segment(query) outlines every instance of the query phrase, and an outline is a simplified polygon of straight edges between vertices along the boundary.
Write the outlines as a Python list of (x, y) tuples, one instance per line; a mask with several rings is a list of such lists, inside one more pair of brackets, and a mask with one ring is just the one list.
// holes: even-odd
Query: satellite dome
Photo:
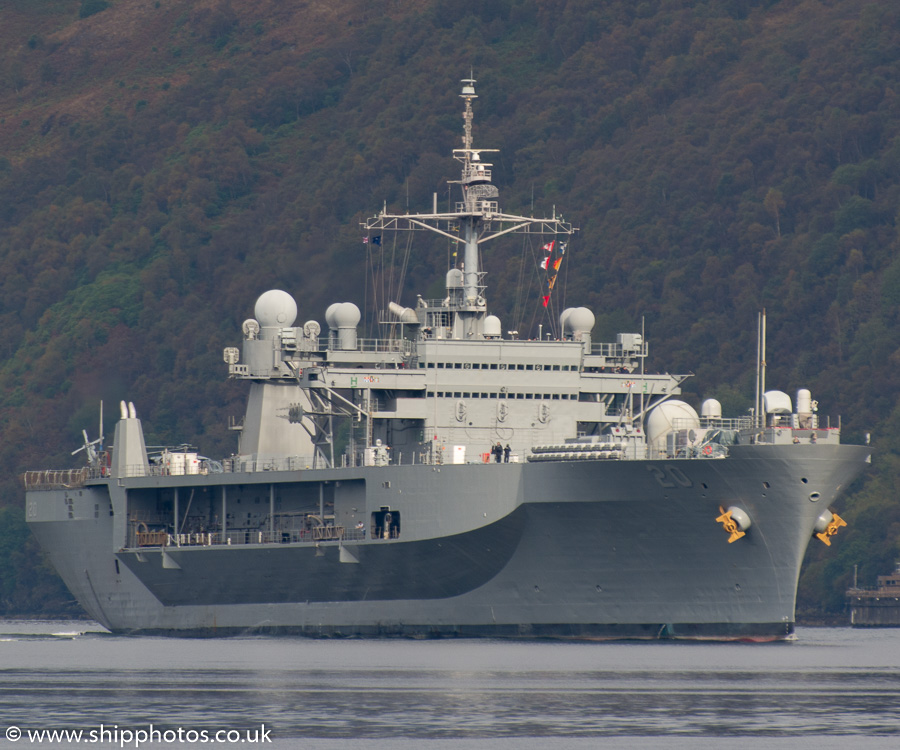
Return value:
[(570, 309), (565, 317), (564, 324), (568, 330), (574, 333), (589, 332), (593, 329), (595, 322), (595, 316), (587, 307), (579, 307)]
[(354, 303), (346, 302), (338, 305), (334, 311), (332, 316), (337, 328), (355, 328), (361, 319), (361, 314), (359, 309)]
[(255, 316), (262, 327), (288, 327), (292, 326), (297, 316), (297, 304), (291, 295), (281, 290), (270, 290), (261, 295), (258, 299), (255, 306)]
[(695, 410), (690, 405), (683, 401), (670, 399), (653, 408), (646, 419), (645, 430), (649, 443), (653, 445), (670, 432), (677, 430), (699, 429), (700, 425), (699, 418)]
[(326, 309), (325, 316), (326, 323), (330, 330), (337, 330), (337, 325), (334, 318), (336, 310), (340, 307), (341, 303), (333, 303)]
[(718, 419), (722, 417), (722, 407), (720, 402), (715, 399), (711, 398), (703, 401), (701, 405), (701, 409), (700, 416), (704, 418)]
[(450, 289), (453, 288), (459, 288), (463, 287), (463, 274), (461, 270), (457, 268), (453, 268), (448, 271), (446, 275), (446, 288)]
[(500, 319), (496, 316), (492, 315), (488, 315), (484, 320), (484, 327), (483, 332), (486, 337), (500, 337), (502, 334), (502, 328)]

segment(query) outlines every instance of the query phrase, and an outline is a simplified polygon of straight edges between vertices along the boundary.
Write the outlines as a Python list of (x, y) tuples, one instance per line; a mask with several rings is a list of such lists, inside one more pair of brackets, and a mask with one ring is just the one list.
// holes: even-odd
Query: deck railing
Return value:
[(26, 490), (67, 489), (83, 487), (90, 474), (90, 469), (84, 467), (79, 469), (27, 471), (24, 476), (24, 482)]
[(229, 546), (309, 543), (328, 541), (363, 541), (368, 537), (366, 528), (348, 528), (341, 526), (321, 526), (308, 529), (258, 530), (238, 530), (226, 531), (224, 536), (218, 531), (172, 534), (162, 531), (134, 532), (133, 545), (137, 547), (176, 547)]

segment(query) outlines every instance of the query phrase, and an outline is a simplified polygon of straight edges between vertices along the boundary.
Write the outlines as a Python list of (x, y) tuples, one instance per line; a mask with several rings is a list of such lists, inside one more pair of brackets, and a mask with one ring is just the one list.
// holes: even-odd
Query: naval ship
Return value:
[(98, 439), (84, 441), (82, 468), (32, 471), (25, 474), (27, 523), (86, 613), (113, 632), (203, 635), (275, 632), (320, 636), (780, 639), (792, 635), (800, 564), (811, 539), (828, 543), (844, 522), (830, 507), (870, 459), (868, 447), (840, 444), (840, 424), (821, 419), (810, 391), (765, 391), (763, 370), (758, 363), (756, 405), (747, 415), (727, 418), (714, 398), (695, 408), (678, 397), (686, 375), (647, 372), (645, 332), (622, 332), (611, 343), (593, 340), (594, 314), (585, 307), (564, 308), (549, 335), (526, 341), (489, 312), (480, 254), (483, 244), (515, 234), (535, 249), (544, 285), (538, 304), (553, 311), (552, 286), (576, 228), (554, 212), (548, 217), (522, 216), (501, 211), (488, 149), (473, 146), (474, 79), (463, 79), (463, 146), (452, 151), (462, 173), (452, 184), (459, 202), (421, 214), (382, 212), (362, 224), (370, 250), (393, 232), (431, 233), (458, 250), (449, 260), (443, 297), (386, 306), (378, 339), (360, 336), (360, 309), (351, 302), (336, 302), (323, 313), (327, 331), (313, 318), (299, 325), (296, 300), (283, 289), (265, 291), (242, 326), (243, 344), (223, 350), (229, 377), (248, 383), (244, 418), (232, 421), (240, 442), (235, 454), (217, 461), (186, 445), (148, 450), (135, 406), (122, 402), (111, 446)]

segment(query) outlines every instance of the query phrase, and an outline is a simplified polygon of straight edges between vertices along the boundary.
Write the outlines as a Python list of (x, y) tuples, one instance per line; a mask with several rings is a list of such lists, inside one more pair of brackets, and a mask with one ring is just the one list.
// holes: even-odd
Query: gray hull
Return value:
[[(734, 446), (725, 460), (555, 462), (474, 466), (408, 466), (207, 477), (159, 477), (125, 480), (126, 491), (160, 491), (175, 485), (267, 482), (272, 487), (340, 480), (363, 489), (354, 499), (368, 510), (389, 505), (404, 518), (400, 538), (268, 544), (115, 548), (110, 486), (100, 481), (78, 489), (28, 492), (28, 515), (32, 530), (84, 610), (113, 631), (194, 634), (275, 631), (320, 636), (398, 635), (471, 636), (778, 638), (792, 633), (799, 568), (818, 516), (864, 467), (869, 451), (861, 446), (759, 446)], [(716, 518), (722, 508), (739, 503), (753, 522), (745, 536), (732, 544)]]

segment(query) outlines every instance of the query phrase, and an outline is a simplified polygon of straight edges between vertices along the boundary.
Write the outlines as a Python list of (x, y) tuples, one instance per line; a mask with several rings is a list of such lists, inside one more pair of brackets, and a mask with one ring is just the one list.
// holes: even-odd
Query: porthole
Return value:
[(812, 492), (809, 496), (810, 501), (815, 502), (819, 500), (821, 496), (819, 492)]

